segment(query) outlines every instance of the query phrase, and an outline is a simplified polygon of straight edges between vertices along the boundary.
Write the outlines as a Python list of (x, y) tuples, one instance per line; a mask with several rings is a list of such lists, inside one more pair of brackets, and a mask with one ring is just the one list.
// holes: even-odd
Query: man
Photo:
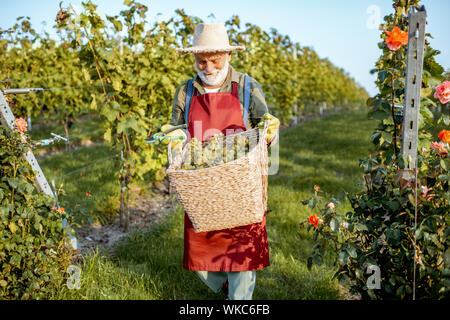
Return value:
[[(218, 130), (226, 134), (227, 130), (244, 130), (252, 128), (260, 124), (264, 115), (268, 116), (268, 110), (260, 84), (250, 77), (250, 98), (248, 113), (244, 112), (244, 84), (246, 75), (235, 70), (229, 65), (232, 50), (244, 50), (244, 46), (230, 46), (226, 30), (223, 24), (214, 24), (199, 24), (194, 31), (194, 46), (177, 50), (182, 53), (193, 53), (195, 58), (196, 77), (181, 84), (176, 91), (173, 104), (171, 125), (187, 124), (187, 129), (190, 137), (195, 137), (204, 142), (208, 137), (208, 132)], [(265, 215), (262, 222), (229, 229), (195, 233), (191, 222), (185, 212), (184, 223), (184, 247), (183, 268), (196, 272), (206, 285), (215, 292), (223, 290), (230, 300), (251, 300), (255, 285), (255, 271), (269, 265), (269, 255)], [(269, 115), (269, 126), (271, 130), (267, 142), (271, 142), (277, 132), (279, 120)], [(168, 134), (168, 139), (182, 135), (181, 129)]]

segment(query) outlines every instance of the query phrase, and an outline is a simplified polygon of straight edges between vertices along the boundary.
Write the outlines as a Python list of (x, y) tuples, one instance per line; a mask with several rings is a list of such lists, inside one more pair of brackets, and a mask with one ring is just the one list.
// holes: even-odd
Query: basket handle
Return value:
[(264, 123), (264, 127), (263, 131), (262, 138), (261, 140), (266, 139), (266, 137), (268, 129), (268, 125), (269, 121), (267, 120), (265, 120)]
[(168, 157), (169, 165), (172, 165), (173, 160), (172, 157), (171, 145), (172, 141), (173, 140), (169, 139), (168, 150)]

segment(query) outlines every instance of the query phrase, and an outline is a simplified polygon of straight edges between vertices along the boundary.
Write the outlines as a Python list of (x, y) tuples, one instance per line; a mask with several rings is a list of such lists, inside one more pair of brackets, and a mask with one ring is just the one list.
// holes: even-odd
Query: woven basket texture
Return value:
[(172, 160), (171, 145), (168, 146), (169, 166), (167, 172), (170, 182), (174, 189), (178, 199), (181, 203), (193, 225), (195, 232), (201, 232), (226, 229), (261, 222), (267, 209), (268, 155), (266, 140), (267, 128), (267, 122), (263, 131), (257, 128), (226, 136), (226, 143), (231, 143), (236, 136), (243, 135), (249, 138), (250, 144), (250, 151), (246, 154), (235, 160), (222, 164), (210, 167), (191, 170), (180, 170), (184, 153), (189, 149), (189, 143), (185, 144), (182, 151)]

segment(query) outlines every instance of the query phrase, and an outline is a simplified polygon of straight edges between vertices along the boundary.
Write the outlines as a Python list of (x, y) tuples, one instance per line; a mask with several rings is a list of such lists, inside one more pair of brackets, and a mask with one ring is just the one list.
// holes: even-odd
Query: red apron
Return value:
[[(247, 271), (260, 269), (269, 265), (269, 253), (266, 229), (266, 219), (265, 214), (262, 222), (234, 228), (221, 230), (195, 233), (192, 223), (185, 211), (184, 220), (184, 246), (183, 267), (188, 270), (203, 271)], [(207, 134), (203, 137), (206, 130), (212, 134), (218, 131), (210, 130), (215, 128), (227, 134), (226, 129), (245, 130), (238, 94), (237, 83), (233, 82), (232, 92), (209, 93), (197, 96), (197, 89), (194, 90), (189, 112), (188, 123), (188, 129), (190, 137), (194, 137), (194, 122), (201, 121), (201, 134), (195, 130), (196, 137), (203, 141), (211, 134)]]

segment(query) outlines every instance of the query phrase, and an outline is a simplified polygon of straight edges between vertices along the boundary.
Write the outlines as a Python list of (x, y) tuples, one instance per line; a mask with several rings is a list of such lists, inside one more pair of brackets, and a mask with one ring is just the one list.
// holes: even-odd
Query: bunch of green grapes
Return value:
[(224, 135), (221, 133), (216, 133), (210, 140), (205, 143), (203, 150), (203, 163), (208, 167), (224, 163), (223, 151), (225, 146), (224, 143)]
[(202, 151), (203, 147), (201, 141), (194, 137), (189, 141), (188, 148), (184, 155), (182, 168), (185, 170), (190, 170), (195, 169), (198, 165), (202, 163)]
[(197, 138), (193, 137), (188, 145), (188, 149), (184, 156), (183, 160), (182, 169), (187, 170), (210, 167), (235, 160), (243, 156), (249, 152), (249, 138), (242, 136), (238, 136), (234, 137), (232, 144), (226, 142), (225, 136), (221, 133), (217, 133), (207, 141), (202, 144)]

